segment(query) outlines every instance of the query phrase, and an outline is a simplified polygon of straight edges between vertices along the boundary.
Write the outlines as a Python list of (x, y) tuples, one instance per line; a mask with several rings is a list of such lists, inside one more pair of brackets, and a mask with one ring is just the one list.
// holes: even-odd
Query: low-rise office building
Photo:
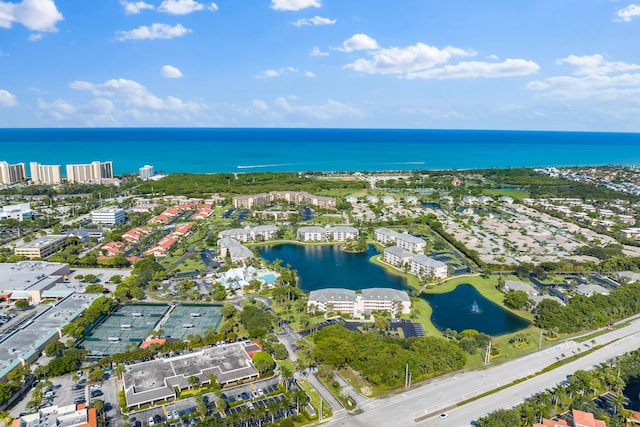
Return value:
[(10, 427), (38, 427), (42, 426), (47, 427), (51, 426), (68, 427), (98, 427), (97, 412), (95, 408), (89, 408), (84, 404), (62, 406), (54, 405), (39, 409), (37, 413), (29, 414), (21, 416), (13, 421)]
[(62, 249), (66, 246), (67, 236), (65, 235), (49, 235), (45, 236), (38, 236), (35, 240), (21, 244), (15, 247), (14, 251), (14, 255), (19, 256), (25, 256), (31, 259), (38, 258), (46, 258)]
[(69, 264), (40, 261), (23, 261), (15, 263), (0, 263), (0, 295), (0, 299), (26, 299), (38, 304), (43, 298), (43, 292), (52, 288), (58, 283), (62, 283), (70, 271)]
[(20, 204), (12, 205), (8, 205), (0, 208), (0, 220), (15, 219), (19, 221), (29, 220), (33, 218), (33, 213), (29, 203), (22, 203)]
[(92, 211), (92, 222), (97, 224), (114, 225), (126, 221), (125, 213), (124, 209), (120, 208), (112, 207), (106, 207), (108, 208), (103, 208)]

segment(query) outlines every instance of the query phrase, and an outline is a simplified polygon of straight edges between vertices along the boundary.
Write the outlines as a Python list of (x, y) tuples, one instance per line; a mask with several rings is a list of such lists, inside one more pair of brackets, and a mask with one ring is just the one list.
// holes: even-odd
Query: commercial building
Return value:
[(23, 243), (15, 247), (14, 252), (15, 256), (25, 256), (31, 259), (38, 258), (45, 258), (55, 253), (63, 248), (66, 245), (67, 235), (49, 235), (47, 236), (39, 236), (37, 239), (30, 242)]
[(33, 213), (30, 207), (30, 203), (20, 203), (22, 204), (11, 205), (5, 206), (0, 208), (0, 220), (13, 219), (20, 221), (29, 220), (33, 218)]
[(161, 358), (141, 363), (126, 365), (123, 379), (126, 403), (129, 408), (136, 407), (161, 401), (176, 398), (176, 389), (183, 390), (190, 387), (188, 378), (195, 376), (199, 379), (201, 384), (211, 383), (211, 375), (215, 376), (216, 381), (223, 386), (246, 381), (257, 379), (258, 373), (254, 366), (250, 355), (261, 350), (258, 345), (250, 341), (235, 343), (217, 346), (190, 353), (169, 358)]
[(142, 180), (148, 180), (152, 178), (155, 174), (154, 169), (154, 167), (150, 165), (146, 165), (140, 168), (139, 169), (139, 178)]
[(346, 313), (354, 317), (362, 317), (371, 315), (371, 313), (379, 311), (388, 311), (394, 315), (410, 313), (411, 307), (411, 302), (408, 294), (404, 291), (386, 288), (373, 288), (365, 289), (359, 294), (352, 290), (339, 288), (329, 288), (311, 291), (309, 297), (307, 305), (308, 311), (313, 312), (331, 312)]
[(62, 178), (61, 165), (43, 165), (37, 162), (30, 162), (31, 183), (35, 184), (39, 184), (56, 185), (62, 182)]
[(296, 235), (298, 240), (305, 241), (334, 241), (343, 242), (349, 240), (356, 239), (359, 234), (359, 230), (353, 227), (347, 226), (337, 226), (333, 227), (327, 226), (323, 228), (315, 226), (310, 226), (308, 227), (302, 227), (298, 229)]
[(232, 201), (235, 208), (252, 208), (267, 205), (275, 201), (280, 200), (290, 203), (315, 206), (322, 208), (335, 208), (336, 203), (336, 199), (332, 197), (318, 196), (312, 195), (306, 192), (286, 191), (271, 191), (273, 192), (253, 195), (235, 196)]
[(89, 181), (113, 178), (113, 167), (112, 162), (105, 162), (95, 161), (89, 164), (72, 164), (66, 165), (66, 177), (68, 182), (85, 182)]
[(0, 161), (0, 184), (11, 185), (19, 182), (26, 181), (27, 177), (25, 163), (10, 164), (5, 161)]
[(418, 237), (408, 234), (407, 232), (401, 233), (385, 228), (379, 228), (374, 230), (375, 240), (383, 244), (394, 244), (401, 248), (414, 253), (420, 253), (424, 251), (426, 247), (426, 241)]
[(40, 261), (23, 261), (15, 263), (0, 263), (0, 298), (5, 300), (26, 299), (38, 304), (43, 298), (43, 292), (52, 288), (58, 283), (63, 282), (64, 277), (68, 275), (70, 271), (69, 264)]
[(99, 224), (114, 225), (118, 223), (126, 221), (124, 209), (112, 207), (103, 208), (92, 211), (92, 222)]
[(10, 427), (38, 427), (42, 426), (77, 427), (98, 427), (97, 412), (95, 408), (89, 408), (84, 404), (62, 406), (54, 405), (42, 408), (36, 413), (21, 416), (13, 421)]

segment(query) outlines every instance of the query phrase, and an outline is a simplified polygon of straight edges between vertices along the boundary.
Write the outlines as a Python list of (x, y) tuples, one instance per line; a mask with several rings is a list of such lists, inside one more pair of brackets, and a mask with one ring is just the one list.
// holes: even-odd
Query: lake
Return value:
[(482, 296), (473, 286), (466, 284), (458, 285), (452, 292), (437, 294), (424, 294), (420, 297), (428, 302), (433, 310), (431, 321), (439, 329), (443, 331), (448, 328), (461, 332), (467, 329), (474, 329), (489, 335), (495, 336), (513, 332), (528, 327), (529, 322), (503, 308)]
[(282, 244), (257, 248), (261, 257), (271, 262), (277, 259), (283, 260), (282, 266), (290, 264), (292, 269), (297, 270), (300, 280), (299, 287), (306, 292), (326, 288), (343, 288), (355, 290), (378, 287), (411, 291), (404, 278), (389, 273), (381, 267), (370, 262), (369, 259), (380, 253), (370, 244), (368, 250), (362, 253), (349, 253), (342, 251), (338, 245), (310, 245)]

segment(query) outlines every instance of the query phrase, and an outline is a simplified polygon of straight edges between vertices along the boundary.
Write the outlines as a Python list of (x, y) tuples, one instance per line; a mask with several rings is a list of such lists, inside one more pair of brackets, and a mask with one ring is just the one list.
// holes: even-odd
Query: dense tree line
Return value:
[(395, 387), (403, 384), (405, 380), (405, 366), (409, 366), (412, 377), (416, 381), (459, 369), (464, 366), (466, 359), (464, 352), (456, 343), (441, 338), (423, 337), (404, 339), (385, 337), (375, 332), (361, 333), (348, 330), (341, 325), (334, 325), (322, 329), (314, 334), (315, 347), (312, 355), (320, 363), (339, 368), (347, 365), (360, 372), (368, 381), (383, 387)]
[[(597, 419), (604, 420), (609, 427), (622, 427), (626, 425), (626, 413), (622, 391), (628, 381), (640, 376), (640, 349), (601, 364), (597, 369), (590, 371), (577, 370), (565, 383), (530, 397), (523, 403), (511, 409), (500, 409), (478, 420), (478, 425), (482, 427), (526, 427), (538, 422), (542, 417), (550, 419), (571, 409), (575, 409), (593, 413)], [(606, 392), (611, 392), (616, 396), (611, 401), (611, 407), (609, 412), (594, 404), (594, 398)]]
[(249, 337), (254, 338), (263, 337), (273, 329), (274, 316), (269, 313), (251, 305), (249, 305), (244, 307), (240, 315), (240, 320), (247, 331)]
[(571, 298), (565, 307), (555, 300), (543, 299), (535, 309), (536, 314), (535, 325), (543, 329), (556, 330), (562, 333), (570, 333), (585, 329), (591, 329), (604, 326), (609, 323), (637, 313), (640, 307), (640, 282), (630, 283), (612, 290), (609, 296), (597, 294), (590, 297), (578, 295)]
[(109, 314), (115, 308), (116, 303), (113, 299), (103, 296), (94, 300), (90, 307), (86, 309), (83, 314), (63, 327), (63, 333), (72, 337), (77, 338), (82, 337), (86, 330), (88, 328), (102, 316)]
[(335, 189), (363, 189), (368, 185), (363, 181), (349, 181), (337, 179), (320, 179), (297, 173), (276, 173), (264, 172), (260, 173), (234, 174), (230, 173), (206, 174), (172, 174), (158, 181), (148, 181), (141, 184), (136, 190), (139, 194), (180, 194), (188, 196), (207, 196), (213, 193), (248, 194), (267, 192), (275, 190), (306, 191), (312, 193), (320, 193), (326, 190)]

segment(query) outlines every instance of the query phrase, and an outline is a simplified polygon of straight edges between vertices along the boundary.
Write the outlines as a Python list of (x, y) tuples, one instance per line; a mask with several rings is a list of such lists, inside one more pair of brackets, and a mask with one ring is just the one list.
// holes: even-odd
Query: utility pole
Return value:
[(543, 329), (540, 330), (539, 345), (539, 349), (541, 349), (542, 337), (543, 333)]
[(318, 394), (320, 398), (320, 407), (319, 420), (322, 420), (323, 414), (323, 400), (319, 393)]
[(407, 362), (405, 369), (405, 388), (408, 388), (409, 379), (408, 368), (408, 364)]
[(484, 364), (487, 365), (489, 364), (491, 351), (491, 341), (489, 341), (486, 351), (485, 355), (485, 359)]

